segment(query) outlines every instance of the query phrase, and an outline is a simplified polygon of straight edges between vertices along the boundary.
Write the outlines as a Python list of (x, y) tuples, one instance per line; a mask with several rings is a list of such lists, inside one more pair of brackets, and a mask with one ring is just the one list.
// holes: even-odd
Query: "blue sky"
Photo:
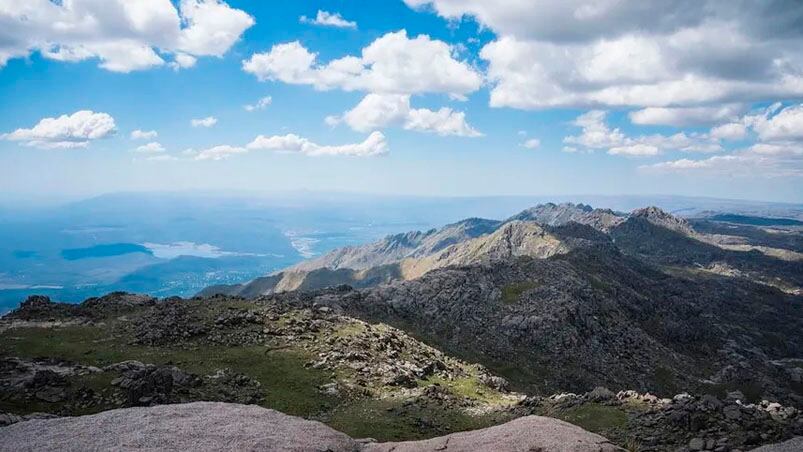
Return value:
[[(426, 195), (569, 194), (675, 194), (803, 202), (803, 58), (801, 30), (785, 18), (802, 15), (800, 3), (770, 2), (760, 8), (721, 2), (656, 2), (615, 2), (499, 1), (492, 8), (479, 0), (333, 1), (309, 2), (181, 0), (25, 2), (0, 0), (0, 184), (4, 199), (83, 197), (118, 191), (205, 189), (282, 190), (300, 189)], [(191, 124), (208, 117), (207, 126)]]

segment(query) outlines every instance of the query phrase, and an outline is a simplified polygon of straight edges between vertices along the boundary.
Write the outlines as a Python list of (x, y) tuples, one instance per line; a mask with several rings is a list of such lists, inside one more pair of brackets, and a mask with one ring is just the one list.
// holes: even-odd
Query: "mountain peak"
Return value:
[(650, 206), (643, 208), (637, 209), (632, 212), (630, 216), (632, 218), (642, 218), (653, 224), (681, 233), (687, 235), (693, 234), (694, 232), (689, 222), (682, 218), (673, 215), (655, 206)]
[(601, 231), (606, 231), (624, 221), (624, 217), (608, 209), (594, 209), (592, 206), (584, 204), (564, 203), (557, 204), (553, 203), (545, 203), (525, 210), (508, 219), (508, 221), (518, 220), (525, 221), (534, 221), (547, 226), (561, 226), (573, 222), (588, 225)]

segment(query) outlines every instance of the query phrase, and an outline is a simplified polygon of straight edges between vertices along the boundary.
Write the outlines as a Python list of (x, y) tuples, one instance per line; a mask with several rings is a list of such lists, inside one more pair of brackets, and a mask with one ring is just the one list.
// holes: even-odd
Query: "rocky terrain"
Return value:
[[(225, 297), (190, 300), (170, 299), (158, 301), (149, 297), (115, 293), (76, 305), (54, 303), (44, 297), (32, 297), (0, 321), (0, 412), (0, 423), (8, 424), (45, 413), (63, 416), (93, 413), (115, 408), (189, 402), (198, 400), (258, 404), (292, 414), (322, 420), (347, 433), (387, 440), (420, 438), (491, 425), (513, 418), (509, 409), (524, 397), (508, 391), (508, 382), (489, 373), (484, 367), (454, 359), (386, 324), (368, 323), (344, 315), (329, 307), (310, 304), (309, 294), (287, 294), (286, 303)], [(337, 291), (322, 291), (314, 296), (326, 296)]]
[[(318, 259), (241, 286), (211, 288), (189, 301), (115, 293), (75, 305), (55, 303), (44, 297), (31, 297), (0, 321), (0, 424), (14, 424), (36, 418), (89, 414), (119, 408), (205, 401), (253, 404), (320, 421), (353, 437), (390, 441), (420, 440), (499, 424), (530, 415), (559, 418), (601, 435), (628, 450), (746, 450), (803, 434), (803, 305), (800, 231), (793, 225), (754, 226), (707, 219), (685, 220), (651, 207), (624, 214), (572, 204), (545, 204), (501, 222), (471, 219), (429, 232), (394, 235), (374, 244), (338, 250)], [(431, 449), (439, 441), (420, 443)]]

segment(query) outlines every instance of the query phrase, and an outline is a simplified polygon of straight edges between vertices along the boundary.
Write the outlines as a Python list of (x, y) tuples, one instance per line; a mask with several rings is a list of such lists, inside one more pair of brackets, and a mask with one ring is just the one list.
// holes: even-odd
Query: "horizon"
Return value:
[(629, 194), (623, 193), (603, 194), (583, 193), (553, 194), (475, 194), (453, 195), (392, 193), (327, 190), (239, 190), (235, 189), (223, 190), (188, 189), (178, 190), (113, 191), (86, 196), (58, 197), (33, 195), (29, 198), (19, 197), (0, 198), (0, 208), (11, 210), (26, 210), (37, 211), (57, 208), (114, 197), (149, 197), (168, 196), (174, 198), (184, 198), (245, 199), (257, 201), (274, 201), (279, 202), (293, 200), (309, 201), (330, 198), (341, 200), (353, 200), (388, 199), (429, 201), (505, 199), (516, 200), (534, 200), (532, 206), (547, 203), (561, 204), (565, 203), (590, 205), (595, 208), (610, 208), (602, 203), (606, 200), (614, 201), (623, 199), (642, 200), (640, 207), (647, 207), (657, 204), (659, 200), (685, 200), (693, 205), (695, 201), (726, 202), (749, 204), (785, 206), (795, 208), (803, 208), (803, 202), (785, 201), (773, 201), (765, 199), (739, 198), (731, 198), (697, 195), (682, 195), (666, 193), (649, 193)]

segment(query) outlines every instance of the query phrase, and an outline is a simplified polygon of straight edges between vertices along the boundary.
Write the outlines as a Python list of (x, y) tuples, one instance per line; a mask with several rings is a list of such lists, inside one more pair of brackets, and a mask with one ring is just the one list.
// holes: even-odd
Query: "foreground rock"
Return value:
[(753, 450), (756, 452), (797, 452), (803, 450), (803, 436), (797, 437), (782, 443), (772, 444), (761, 447)]
[(396, 443), (368, 444), (364, 450), (371, 452), (414, 452), (437, 451), (463, 452), (474, 451), (537, 451), (574, 452), (587, 451), (610, 452), (622, 450), (603, 437), (586, 431), (574, 425), (552, 418), (537, 416), (526, 416), (498, 426), (472, 431), (456, 433), (427, 440)]
[(509, 451), (619, 451), (604, 438), (559, 420), (535, 416), (521, 418), (503, 425), (475, 431), (458, 433), (424, 441), (396, 443), (373, 443), (355, 440), (318, 422), (310, 421), (256, 406), (208, 402), (197, 402), (188, 404), (167, 405), (145, 408), (120, 409), (87, 416), (25, 421), (0, 429), (0, 451), (105, 450), (127, 451), (132, 450), (183, 450), (206, 451), (227, 450), (282, 451), (420, 451), (443, 450), (456, 451), (482, 450)]

